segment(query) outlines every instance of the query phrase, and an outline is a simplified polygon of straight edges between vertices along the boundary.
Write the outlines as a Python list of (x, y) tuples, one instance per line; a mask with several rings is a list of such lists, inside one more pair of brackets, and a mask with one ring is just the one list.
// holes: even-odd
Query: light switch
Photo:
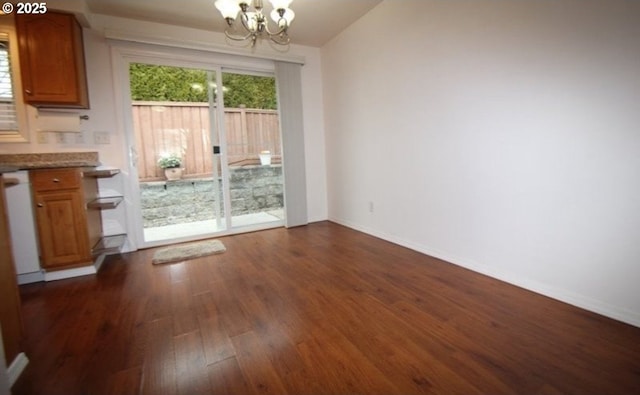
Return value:
[(95, 144), (110, 144), (110, 134), (109, 132), (99, 131), (101, 132), (96, 131), (95, 133), (94, 131), (94, 140)]

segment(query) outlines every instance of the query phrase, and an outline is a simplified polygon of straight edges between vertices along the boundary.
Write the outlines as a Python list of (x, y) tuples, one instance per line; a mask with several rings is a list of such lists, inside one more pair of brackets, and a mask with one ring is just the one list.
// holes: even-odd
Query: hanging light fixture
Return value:
[[(252, 0), (215, 0), (215, 6), (227, 22), (228, 26), (225, 30), (225, 35), (230, 39), (237, 41), (241, 41), (250, 40), (252, 46), (254, 46), (258, 37), (267, 36), (274, 42), (281, 45), (288, 45), (290, 41), (287, 31), (291, 23), (296, 14), (288, 7), (293, 0), (269, 0), (273, 6), (273, 10), (270, 14), (271, 19), (276, 23), (276, 31), (271, 31), (268, 26), (268, 21), (263, 12), (263, 0), (253, 0), (253, 7), (254, 11), (250, 11)], [(239, 34), (233, 31), (234, 22), (238, 16), (242, 25), (247, 34)]]

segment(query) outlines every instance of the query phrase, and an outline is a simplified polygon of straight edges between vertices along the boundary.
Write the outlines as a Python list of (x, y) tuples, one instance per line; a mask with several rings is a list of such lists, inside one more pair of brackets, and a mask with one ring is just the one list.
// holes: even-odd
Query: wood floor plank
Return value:
[(186, 395), (210, 394), (211, 390), (208, 377), (207, 364), (199, 330), (176, 336), (174, 339), (178, 394)]
[(522, 289), (327, 221), (301, 227), (242, 234), (221, 238), (228, 250), (223, 254), (166, 265), (151, 265), (152, 249), (108, 257), (98, 275), (20, 286), (25, 334), (24, 348), (30, 363), (12, 389), (14, 395), (183, 394), (430, 394), (475, 393), (508, 394), (640, 394), (640, 328), (630, 326)]
[(233, 280), (229, 281), (218, 281), (211, 283), (209, 288), (212, 299), (220, 316), (220, 320), (224, 326), (227, 334), (229, 338), (248, 331), (251, 329), (251, 319), (244, 310), (241, 304), (233, 293), (228, 289), (234, 286)]
[(133, 368), (119, 371), (108, 375), (106, 390), (104, 393), (107, 395), (120, 395), (125, 394), (136, 395), (140, 393), (140, 387), (142, 379), (142, 368), (140, 367)]
[(251, 394), (252, 392), (246, 379), (235, 357), (232, 357), (208, 366), (209, 378), (212, 389), (212, 394), (243, 395)]
[[(402, 393), (412, 393), (425, 391), (435, 393), (464, 393), (468, 394), (481, 392), (468, 378), (460, 374), (457, 365), (455, 369), (447, 363), (447, 355), (456, 351), (455, 347), (433, 338), (424, 328), (414, 327), (395, 315), (388, 307), (377, 302), (368, 295), (337, 295), (341, 303), (336, 303), (334, 308), (342, 310), (340, 316), (350, 318), (332, 321), (328, 321), (352, 344), (385, 375), (392, 375), (399, 369), (402, 373), (395, 373), (394, 384), (401, 387)], [(440, 383), (448, 383), (445, 388)], [(493, 394), (497, 389), (491, 388)]]
[(216, 315), (210, 318), (199, 317), (199, 326), (203, 344), (204, 352), (207, 364), (213, 364), (232, 357), (236, 355), (234, 347), (230, 340), (224, 327)]
[(236, 351), (238, 363), (244, 373), (252, 393), (259, 394), (279, 394), (284, 395), (288, 393), (286, 389), (269, 358), (267, 350), (259, 336), (251, 330), (231, 338), (233, 344)]
[(45, 377), (43, 385), (48, 390), (44, 393), (50, 392), (54, 394), (85, 393), (86, 391), (81, 384), (76, 376), (77, 373), (82, 371), (83, 365), (83, 361), (80, 356), (62, 355), (56, 360), (55, 366), (57, 374), (55, 375)]
[(149, 339), (146, 349), (143, 373), (142, 394), (148, 395), (159, 394), (165, 394), (170, 395), (177, 394), (176, 364), (173, 331), (173, 319), (169, 317), (155, 320), (149, 323), (148, 337)]
[(215, 281), (220, 280), (221, 277), (218, 272), (218, 266), (222, 264), (220, 259), (215, 262), (215, 263), (206, 258), (190, 261), (188, 265), (186, 265), (188, 272), (188, 277), (191, 284), (191, 290), (193, 295), (197, 295), (203, 293), (208, 292), (209, 283)]
[(174, 327), (174, 336), (176, 336), (194, 331), (198, 329), (198, 324), (195, 299), (188, 279), (177, 282), (173, 282), (170, 290), (171, 296), (171, 304)]
[(298, 348), (307, 369), (319, 377), (318, 384), (324, 383), (325, 389), (317, 388), (318, 390), (336, 394), (344, 393), (348, 394), (355, 393), (378, 394), (405, 393), (416, 393), (415, 389), (409, 392), (404, 388), (394, 385), (395, 378), (384, 375), (374, 364), (344, 336), (328, 325), (314, 330), (311, 340), (298, 344)]
[(146, 321), (152, 321), (163, 318), (170, 317), (172, 313), (171, 286), (172, 283), (170, 269), (170, 265), (153, 265), (147, 285), (149, 290), (146, 296), (147, 305), (145, 309), (147, 314)]

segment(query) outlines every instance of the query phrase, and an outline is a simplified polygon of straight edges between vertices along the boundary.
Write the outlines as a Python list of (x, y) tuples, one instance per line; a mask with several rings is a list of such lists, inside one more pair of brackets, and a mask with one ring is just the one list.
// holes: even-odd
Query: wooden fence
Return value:
[[(209, 105), (204, 103), (148, 102), (134, 102), (132, 110), (133, 114), (133, 123), (138, 153), (138, 170), (140, 181), (164, 180), (164, 174), (157, 164), (158, 159), (164, 155), (175, 154), (183, 158), (184, 177), (200, 177), (212, 175), (214, 159), (210, 128)], [(225, 158), (230, 166), (239, 166), (259, 163), (259, 153), (267, 149), (272, 155), (272, 163), (278, 163), (281, 159), (281, 149), (278, 114), (276, 110), (271, 110), (236, 108), (226, 108), (224, 124), (227, 147)]]

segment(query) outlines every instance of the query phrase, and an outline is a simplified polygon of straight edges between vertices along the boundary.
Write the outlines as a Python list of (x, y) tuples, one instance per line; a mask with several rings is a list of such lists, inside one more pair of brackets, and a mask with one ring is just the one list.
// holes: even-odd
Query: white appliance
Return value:
[(17, 184), (6, 187), (7, 206), (12, 247), (19, 284), (23, 284), (44, 281), (44, 272), (40, 269), (39, 261), (38, 248), (29, 177), (28, 171), (20, 171), (12, 173), (6, 173), (2, 175), (7, 180), (18, 183)]

